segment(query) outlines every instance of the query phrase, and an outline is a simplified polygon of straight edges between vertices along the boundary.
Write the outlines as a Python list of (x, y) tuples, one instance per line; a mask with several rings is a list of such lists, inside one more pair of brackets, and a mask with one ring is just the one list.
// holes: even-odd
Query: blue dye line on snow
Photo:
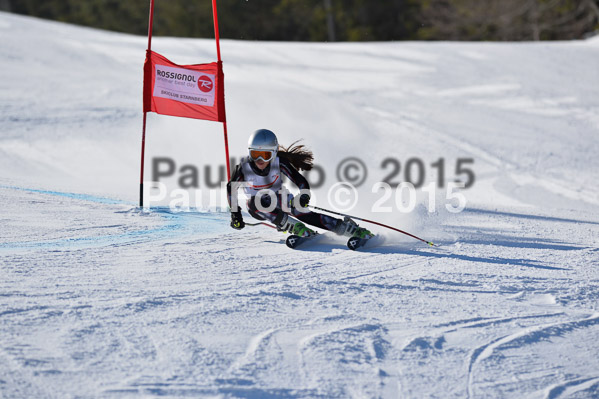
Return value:
[(105, 204), (121, 204), (134, 205), (134, 203), (126, 201), (96, 196), (85, 194), (62, 192), (57, 191), (45, 190), (26, 188), (16, 186), (12, 186), (0, 185), (0, 188), (11, 189), (30, 192), (64, 197), (69, 198)]
[[(37, 249), (76, 249), (80, 247), (100, 247), (108, 245), (116, 246), (133, 244), (148, 241), (187, 235), (205, 235), (209, 233), (219, 233), (219, 230), (225, 231), (228, 226), (222, 213), (174, 211), (167, 207), (155, 207), (148, 210), (137, 210), (141, 216), (158, 215), (166, 221), (165, 225), (155, 228), (131, 231), (119, 234), (69, 238), (34, 241), (24, 241), (0, 243), (0, 250)], [(83, 194), (24, 188), (13, 186), (0, 185), (0, 188), (12, 189), (50, 195), (63, 197), (103, 204), (134, 204), (130, 202)], [(200, 216), (199, 223), (192, 223), (195, 218), (189, 216)]]

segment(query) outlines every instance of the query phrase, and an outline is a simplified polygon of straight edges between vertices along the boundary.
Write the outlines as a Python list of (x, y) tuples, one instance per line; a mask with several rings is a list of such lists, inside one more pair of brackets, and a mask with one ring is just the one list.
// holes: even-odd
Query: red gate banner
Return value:
[(148, 50), (144, 66), (144, 112), (155, 112), (159, 114), (222, 122), (226, 122), (224, 95), (224, 78), (221, 61), (206, 64), (186, 65), (179, 65), (170, 61), (158, 53)]

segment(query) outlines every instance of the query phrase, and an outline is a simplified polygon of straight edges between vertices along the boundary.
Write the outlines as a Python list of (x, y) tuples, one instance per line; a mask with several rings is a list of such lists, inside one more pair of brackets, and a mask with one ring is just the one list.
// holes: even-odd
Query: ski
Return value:
[(372, 237), (368, 238), (352, 237), (350, 237), (347, 242), (347, 247), (352, 250), (356, 250), (364, 246)]
[[(292, 249), (295, 249), (303, 245), (308, 242), (313, 242), (313, 239), (322, 236), (319, 234), (309, 236), (305, 237), (301, 237), (296, 235), (291, 235), (287, 237), (286, 242), (286, 246)], [(364, 246), (373, 237), (369, 238), (365, 238), (353, 237), (349, 238), (347, 242), (347, 248), (352, 250), (356, 250)]]
[(313, 235), (305, 237), (301, 237), (297, 235), (290, 235), (286, 240), (286, 244), (288, 248), (294, 249), (318, 236), (318, 234), (314, 235)]

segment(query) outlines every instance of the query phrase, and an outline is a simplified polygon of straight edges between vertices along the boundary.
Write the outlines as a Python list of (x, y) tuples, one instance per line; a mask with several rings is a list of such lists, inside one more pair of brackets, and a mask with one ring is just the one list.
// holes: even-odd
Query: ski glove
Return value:
[(310, 199), (310, 195), (308, 194), (301, 194), (299, 198), (299, 205), (303, 208), (307, 207), (309, 203)]
[(237, 230), (241, 230), (245, 227), (245, 223), (240, 212), (235, 212), (237, 213), (231, 213), (231, 221), (230, 226), (235, 229)]

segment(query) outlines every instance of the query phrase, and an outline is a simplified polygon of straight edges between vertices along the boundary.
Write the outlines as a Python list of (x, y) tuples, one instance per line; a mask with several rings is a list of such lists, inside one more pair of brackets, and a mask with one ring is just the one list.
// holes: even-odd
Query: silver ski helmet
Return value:
[(273, 160), (277, 153), (278, 149), (278, 141), (276, 136), (272, 131), (265, 129), (258, 129), (250, 137), (248, 141), (248, 149), (250, 158), (254, 161), (261, 159), (267, 162)]

